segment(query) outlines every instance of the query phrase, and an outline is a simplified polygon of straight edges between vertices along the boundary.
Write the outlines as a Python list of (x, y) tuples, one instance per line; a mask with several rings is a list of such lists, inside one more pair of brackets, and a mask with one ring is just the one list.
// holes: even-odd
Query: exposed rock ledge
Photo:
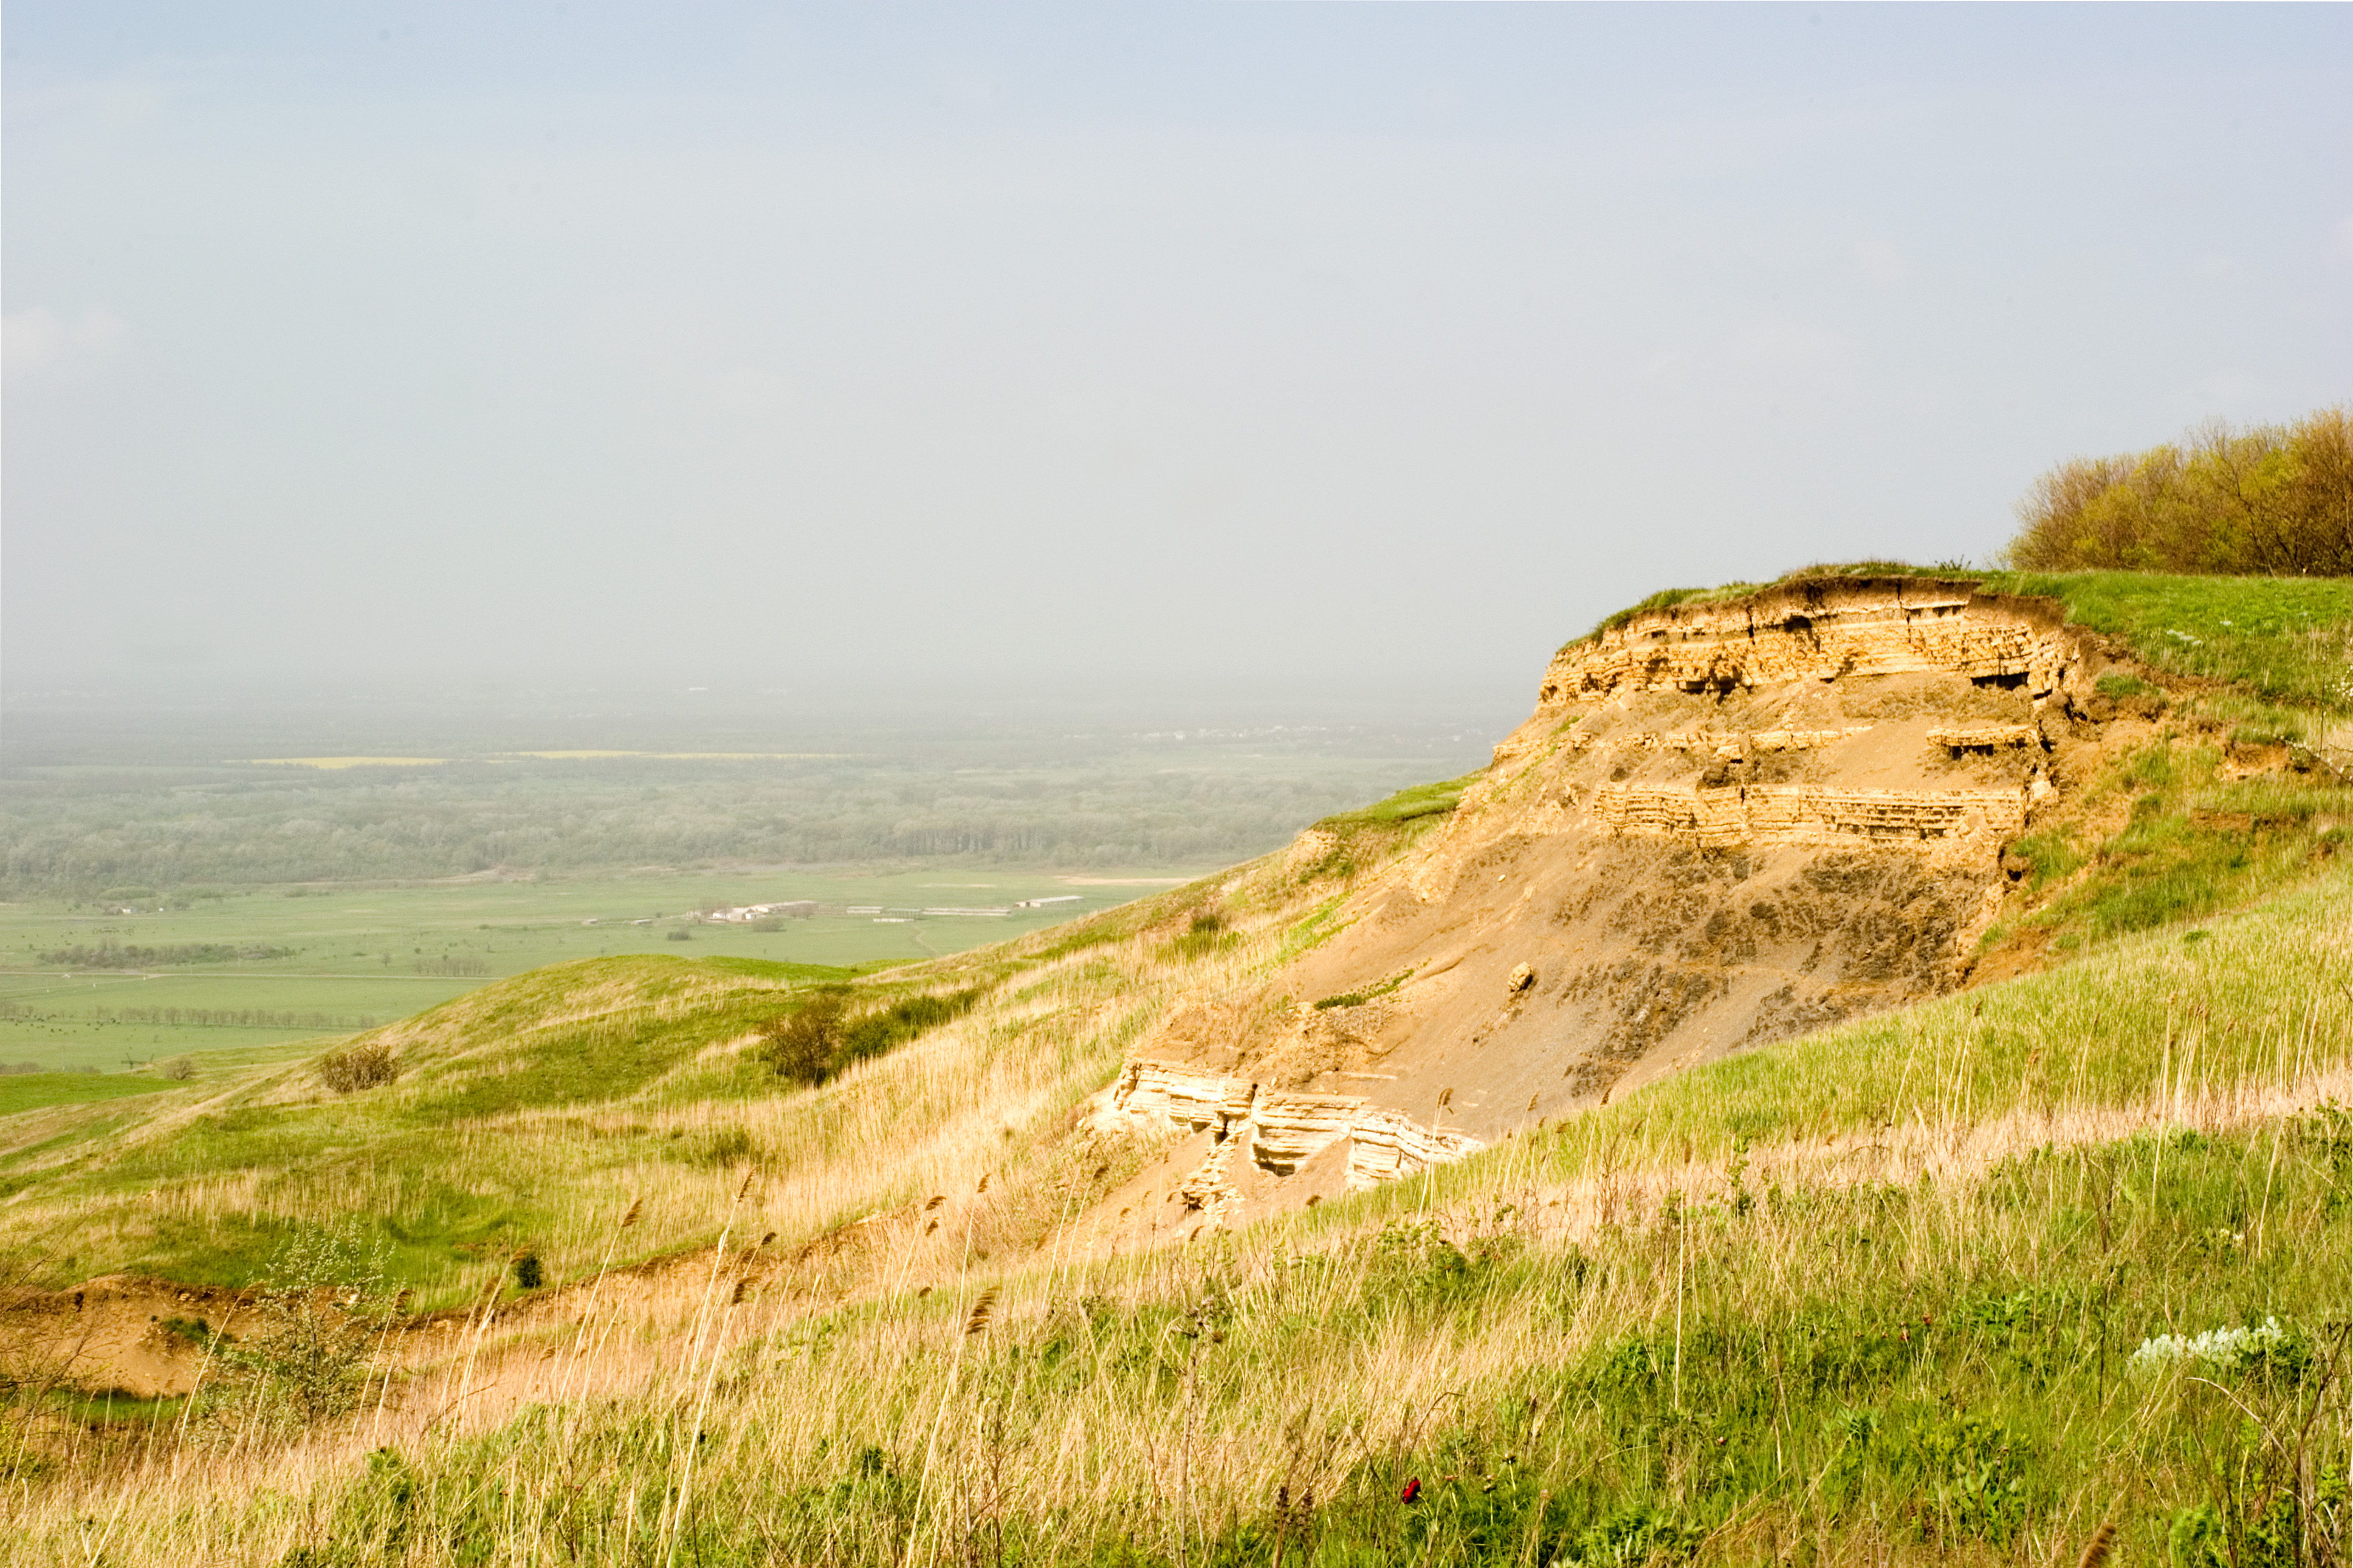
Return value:
[(1255, 1082), (1188, 1065), (1140, 1059), (1129, 1061), (1095, 1118), (1098, 1127), (1159, 1132), (1208, 1131), (1217, 1144), (1208, 1159), (1186, 1183), (1185, 1198), (1214, 1218), (1236, 1196), (1225, 1175), (1236, 1151), (1246, 1150), (1250, 1163), (1273, 1175), (1285, 1176), (1343, 1139), (1348, 1142), (1346, 1185), (1353, 1192), (1462, 1158), (1484, 1146), (1478, 1139), (1422, 1125), (1397, 1110), (1375, 1108), (1363, 1099), (1343, 1096), (1270, 1092)]
[(2041, 602), (1977, 595), (1966, 584), (1916, 580), (1861, 579), (1845, 582), (1808, 582), (1764, 591), (1739, 600), (1670, 606), (1564, 648), (1553, 662), (1539, 694), (1539, 710), (1624, 689), (1670, 689), (1698, 693), (1813, 679), (1944, 670), (1981, 681), (2021, 680), (2038, 692), (2051, 689), (2073, 654), (2076, 638), (2063, 627), (2063, 615)]
[(1594, 787), (1588, 805), (1598, 824), (1613, 832), (1651, 833), (1709, 847), (1786, 844), (1824, 846), (1852, 842), (1928, 844), (1942, 840), (1962, 840), (1983, 849), (2024, 828), (2028, 792), (2019, 788), (1925, 791), (1839, 789), (1808, 785), (1726, 787), (1644, 786), (1606, 782)]

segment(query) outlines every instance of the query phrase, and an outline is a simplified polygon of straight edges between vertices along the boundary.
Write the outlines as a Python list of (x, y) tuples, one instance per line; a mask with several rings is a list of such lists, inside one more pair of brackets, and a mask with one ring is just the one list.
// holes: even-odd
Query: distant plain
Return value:
[[(1088, 871), (1082, 883), (1048, 869), (711, 871), (607, 879), (482, 881), (417, 887), (263, 889), (227, 893), (161, 912), (104, 914), (55, 902), (0, 905), (0, 1061), (65, 1070), (121, 1068), (183, 1052), (266, 1046), (359, 1029), (423, 1011), (494, 979), (570, 959), (636, 952), (744, 957), (847, 967), (922, 960), (1025, 933), (1187, 879), (1181, 869), (1142, 868)], [(153, 948), (207, 944), (292, 950), (282, 958), (115, 968), (43, 964), (40, 955), (107, 943)], [(742, 924), (699, 921), (697, 906), (811, 900), (834, 912)], [(1007, 907), (1005, 916), (923, 915), (922, 909)], [(240, 1023), (192, 1016), (242, 1012), (276, 1015), (288, 1022)], [(1018, 900), (1071, 899), (1036, 909), (1011, 908)], [(839, 909), (876, 907), (896, 913), (849, 915)]]
[[(754, 708), (558, 721), (526, 710), (382, 708), (307, 730), (299, 718), (57, 705), (12, 711), (0, 811), (0, 1066), (115, 1074), (196, 1051), (265, 1058), (320, 1049), (320, 1041), (423, 1011), (496, 979), (565, 960), (639, 952), (753, 958), (849, 968), (924, 960), (1087, 914), (1281, 845), (1308, 822), (1479, 761), (1506, 716), (1333, 723), (1084, 712), (944, 719), (782, 721)], [(713, 924), (701, 910), (797, 900), (819, 905), (816, 916)], [(301, 766), (257, 763), (264, 758), (448, 758), (424, 765)], [(0, 1076), (0, 1106), (28, 1095), (90, 1094)], [(947, 909), (1005, 909), (1004, 915), (922, 913)]]

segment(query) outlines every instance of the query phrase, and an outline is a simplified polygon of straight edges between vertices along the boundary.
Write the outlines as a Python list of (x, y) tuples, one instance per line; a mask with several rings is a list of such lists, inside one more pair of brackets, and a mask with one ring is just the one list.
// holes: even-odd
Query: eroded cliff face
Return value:
[[(1097, 1109), (1100, 1123), (1181, 1135), (1173, 1160), (1196, 1162), (1163, 1197), (1198, 1224), (1415, 1173), (1673, 1069), (1956, 986), (2001, 899), (2003, 847), (2063, 797), (2105, 652), (2042, 603), (1976, 595), (1967, 584), (1905, 579), (1804, 583), (1731, 602), (1665, 609), (1561, 651), (1546, 673), (1535, 713), (1505, 741), (1443, 829), (1411, 855), (1356, 884), (1293, 959), (1261, 984), (1173, 1008)], [(1327, 860), (1337, 840), (1306, 835), (1284, 862), (1294, 877)]]

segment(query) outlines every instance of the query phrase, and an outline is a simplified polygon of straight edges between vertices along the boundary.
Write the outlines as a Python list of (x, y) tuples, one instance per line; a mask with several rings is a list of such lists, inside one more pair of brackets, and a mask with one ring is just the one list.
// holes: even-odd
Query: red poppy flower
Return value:
[(1421, 1489), (1421, 1483), (1418, 1478), (1409, 1478), (1403, 1487), (1400, 1496), (1400, 1501), (1408, 1505), (1415, 1502)]

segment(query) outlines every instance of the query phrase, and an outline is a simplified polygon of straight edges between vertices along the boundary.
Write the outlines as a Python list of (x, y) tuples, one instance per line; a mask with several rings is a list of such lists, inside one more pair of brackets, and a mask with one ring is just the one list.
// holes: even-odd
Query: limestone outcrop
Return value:
[(1097, 1117), (1098, 1125), (1145, 1132), (1208, 1132), (1213, 1141), (1211, 1153), (1177, 1188), (1189, 1206), (1219, 1216), (1234, 1195), (1228, 1176), (1238, 1152), (1245, 1152), (1249, 1164), (1277, 1177), (1291, 1176), (1315, 1156), (1346, 1141), (1346, 1189), (1355, 1190), (1445, 1163), (1483, 1146), (1477, 1139), (1423, 1125), (1400, 1112), (1372, 1106), (1364, 1097), (1272, 1092), (1253, 1080), (1178, 1064), (1138, 1059), (1129, 1062)]

